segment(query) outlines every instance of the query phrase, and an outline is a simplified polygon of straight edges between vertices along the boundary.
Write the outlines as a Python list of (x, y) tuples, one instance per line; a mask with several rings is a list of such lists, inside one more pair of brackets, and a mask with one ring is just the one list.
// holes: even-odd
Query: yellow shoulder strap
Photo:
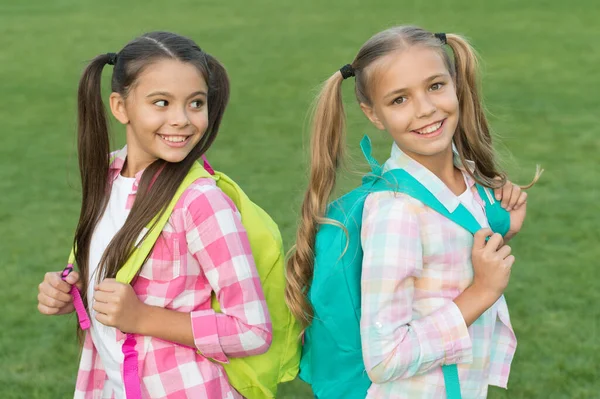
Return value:
[[(194, 181), (200, 178), (207, 177), (214, 178), (196, 161), (180, 185), (174, 196), (163, 213), (159, 218), (155, 217), (144, 229), (146, 232), (141, 241), (135, 248), (131, 255), (117, 273), (116, 280), (122, 283), (130, 283), (137, 273), (148, 256), (170, 216), (176, 204), (183, 193)], [(75, 260), (74, 251), (72, 248), (68, 264), (74, 264)]]

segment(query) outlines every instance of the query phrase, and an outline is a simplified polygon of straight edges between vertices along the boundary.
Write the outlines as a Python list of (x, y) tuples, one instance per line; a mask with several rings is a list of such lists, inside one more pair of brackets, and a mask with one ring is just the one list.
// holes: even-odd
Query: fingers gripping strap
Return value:
[(476, 183), (476, 185), (479, 195), (484, 202), (485, 206), (485, 213), (491, 228), (495, 232), (504, 236), (507, 234), (510, 228), (510, 213), (503, 208), (502, 207), (500, 202), (494, 200), (493, 192), (488, 188), (486, 188)]
[[(85, 330), (89, 329), (90, 325), (90, 321), (87, 313), (80, 293), (78, 289), (75, 285), (71, 285), (70, 293), (73, 299), (73, 303), (78, 319), (81, 329)], [(66, 281), (67, 276), (73, 271), (73, 263), (71, 260), (72, 256), (74, 261), (73, 251), (69, 259), (69, 264), (65, 268), (62, 273), (61, 277), (63, 281)]]

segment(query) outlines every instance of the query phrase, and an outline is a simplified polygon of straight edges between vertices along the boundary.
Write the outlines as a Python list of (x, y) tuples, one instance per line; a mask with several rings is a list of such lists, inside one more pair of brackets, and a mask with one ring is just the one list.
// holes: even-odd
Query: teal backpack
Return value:
[[(362, 185), (328, 205), (326, 217), (340, 224), (321, 224), (316, 236), (314, 274), (308, 297), (314, 309), (314, 319), (305, 332), (299, 377), (311, 386), (316, 399), (364, 399), (371, 384), (363, 363), (359, 325), (361, 316), (361, 297), (360, 292), (362, 261), (363, 255), (360, 237), (364, 203), (370, 193), (382, 191), (395, 191), (409, 195), (473, 233), (481, 229), (480, 225), (468, 210), (461, 204), (451, 213), (419, 182), (404, 170), (394, 169), (382, 174), (382, 168), (372, 156), (370, 139), (365, 136), (359, 145), (373, 172), (364, 177)], [(485, 212), (492, 230), (504, 236), (508, 231), (510, 224), (509, 214), (493, 198), (489, 189), (476, 185), (485, 206)], [(461, 399), (457, 365), (447, 365), (442, 367), (448, 399)]]

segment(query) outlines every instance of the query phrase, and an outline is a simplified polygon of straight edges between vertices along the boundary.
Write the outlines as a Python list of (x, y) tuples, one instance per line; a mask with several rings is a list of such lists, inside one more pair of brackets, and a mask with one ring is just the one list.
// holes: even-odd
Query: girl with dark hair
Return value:
[[(127, 382), (123, 378), (123, 333), (134, 334), (141, 396), (147, 398), (238, 398), (242, 396), (229, 384), (222, 365), (231, 357), (243, 357), (264, 353), (271, 343), (271, 322), (245, 229), (235, 205), (216, 185), (213, 179), (201, 178), (193, 182), (181, 196), (146, 261), (131, 285), (117, 282), (114, 277), (146, 233), (145, 227), (164, 211), (193, 165), (201, 158), (216, 138), (229, 97), (229, 82), (225, 69), (215, 58), (203, 51), (190, 39), (169, 32), (152, 32), (135, 39), (118, 52), (100, 55), (93, 59), (82, 74), (78, 94), (78, 154), (83, 193), (81, 211), (74, 241), (75, 257), (80, 273), (72, 272), (62, 281), (60, 273), (47, 273), (39, 287), (38, 308), (42, 314), (64, 314), (74, 312), (73, 298), (69, 293), (73, 284), (78, 287), (91, 320), (91, 328), (85, 335), (75, 394), (76, 398), (124, 398)], [(114, 65), (109, 103), (112, 114), (126, 129), (126, 147), (111, 154), (107, 119), (101, 95), (101, 75), (105, 65)], [(220, 313), (210, 308), (213, 292), (220, 303)]]

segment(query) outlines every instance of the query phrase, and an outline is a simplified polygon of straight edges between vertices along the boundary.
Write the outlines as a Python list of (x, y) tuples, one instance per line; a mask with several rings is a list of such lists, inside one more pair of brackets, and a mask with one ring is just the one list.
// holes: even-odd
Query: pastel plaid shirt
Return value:
[[(445, 388), (441, 365), (457, 364), (463, 399), (486, 398), (489, 384), (506, 388), (511, 364), (516, 348), (516, 339), (510, 321), (507, 305), (503, 296), (468, 328), (458, 308), (452, 301), (472, 283), (473, 275), (471, 256), (473, 237), (469, 232), (412, 197), (388, 191), (369, 194), (365, 204), (361, 236), (364, 253), (362, 276), (362, 305), (361, 332), (364, 362), (369, 376), (374, 382), (369, 391), (367, 398), (445, 398)], [(434, 174), (404, 153), (394, 144), (391, 157), (384, 166), (384, 170), (403, 168), (422, 183), (449, 211), (454, 211), (460, 200)], [(454, 164), (463, 170), (469, 187), (478, 203), (483, 204), (472, 180), (465, 171), (455, 153)]]
[[(264, 353), (270, 345), (272, 334), (271, 322), (246, 233), (235, 205), (216, 185), (213, 179), (203, 178), (192, 184), (181, 197), (133, 286), (140, 300), (147, 304), (191, 314), (191, 323), (196, 347), (192, 348), (147, 336), (136, 336), (139, 371), (143, 398), (166, 399), (201, 398), (214, 399), (242, 397), (230, 385), (221, 363), (228, 363), (228, 357), (243, 357)], [(88, 332), (85, 338), (76, 384), (75, 399), (100, 399), (106, 377), (102, 362)], [(114, 180), (123, 168), (127, 152), (126, 147), (119, 151), (110, 167), (110, 180)], [(127, 206), (129, 210), (133, 204), (141, 175), (141, 171), (136, 178)], [(215, 291), (223, 313), (216, 313), (211, 308), (211, 294)], [(126, 336), (117, 331), (117, 340), (122, 341)]]

